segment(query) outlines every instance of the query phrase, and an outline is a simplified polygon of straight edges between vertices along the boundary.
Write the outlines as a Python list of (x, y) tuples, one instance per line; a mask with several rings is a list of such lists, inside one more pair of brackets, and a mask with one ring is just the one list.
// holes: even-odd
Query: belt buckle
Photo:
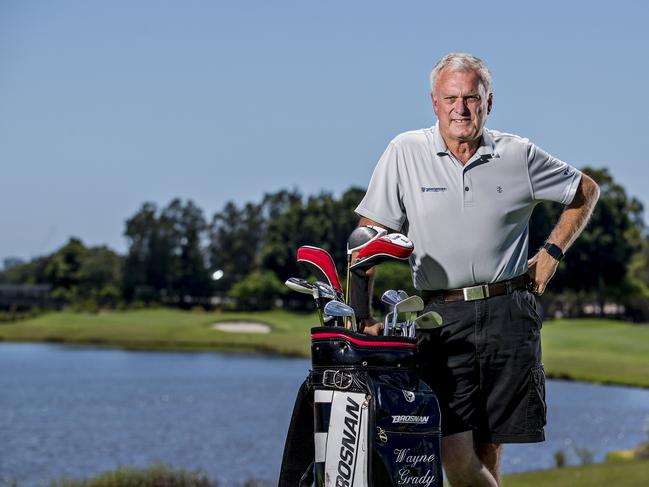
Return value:
[(334, 370), (328, 369), (324, 371), (322, 379), (322, 385), (326, 387), (331, 387), (336, 388), (341, 390), (345, 390), (350, 388), (353, 382), (353, 378), (351, 372), (340, 370)]
[(470, 301), (488, 298), (489, 296), (489, 288), (487, 284), (482, 285), (464, 288), (462, 289), (465, 302), (466, 301)]

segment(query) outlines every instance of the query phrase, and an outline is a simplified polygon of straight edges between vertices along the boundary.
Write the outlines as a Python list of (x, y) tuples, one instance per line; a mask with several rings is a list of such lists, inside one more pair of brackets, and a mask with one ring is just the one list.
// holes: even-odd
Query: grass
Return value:
[[(97, 314), (66, 312), (50, 313), (16, 323), (0, 325), (0, 340), (23, 342), (27, 341), (115, 346), (131, 349), (192, 351), (219, 350), (274, 353), (291, 356), (307, 356), (309, 352), (309, 324), (318, 323), (315, 314), (299, 314), (278, 310), (266, 312), (237, 313), (227, 312), (191, 312), (167, 309), (150, 309), (144, 310), (105, 312)], [(212, 329), (210, 325), (222, 321), (254, 321), (268, 324), (271, 328), (271, 334), (229, 333)]]
[[(504, 476), (503, 487), (589, 487), (601, 485), (620, 487), (641, 487), (646, 485), (649, 478), (649, 461), (631, 461), (619, 463), (610, 463), (513, 474)], [(176, 470), (163, 465), (155, 465), (145, 469), (124, 468), (104, 473), (94, 478), (85, 480), (61, 480), (50, 483), (50, 487), (156, 487), (160, 486), (175, 487), (217, 487), (217, 483), (212, 482), (199, 473)], [(243, 487), (261, 487), (256, 481), (247, 481)]]
[(580, 319), (576, 320), (559, 320), (547, 322), (542, 330), (543, 346), (543, 359), (547, 374), (553, 377), (604, 383), (645, 387), (649, 387), (649, 326), (641, 326), (613, 320)]
[[(65, 312), (50, 313), (34, 318), (8, 324), (0, 324), (0, 341), (29, 341), (103, 345), (137, 349), (192, 351), (219, 350), (274, 353), (283, 355), (308, 357), (310, 352), (309, 329), (318, 322), (314, 313), (293, 313), (281, 310), (262, 312), (193, 312), (160, 308), (156, 309), (107, 312), (97, 314)], [(649, 326), (641, 326), (613, 320), (582, 319), (549, 321), (545, 323), (542, 331), (546, 372), (552, 377), (631, 386), (649, 387)], [(258, 321), (270, 325), (272, 333), (262, 334), (227, 333), (212, 329), (210, 325), (219, 321)]]
[(649, 473), (649, 461), (633, 461), (621, 463), (608, 463), (592, 465), (522, 473), (505, 476), (503, 483), (504, 487), (582, 487), (604, 486), (627, 487), (640, 487), (648, 485)]

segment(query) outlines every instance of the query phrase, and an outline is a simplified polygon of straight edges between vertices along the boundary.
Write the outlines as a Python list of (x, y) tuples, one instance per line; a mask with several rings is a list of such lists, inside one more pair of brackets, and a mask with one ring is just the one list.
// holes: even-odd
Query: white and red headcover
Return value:
[(391, 233), (372, 241), (360, 250), (355, 261), (351, 266), (351, 270), (360, 269), (366, 269), (374, 266), (386, 260), (404, 260), (408, 259), (414, 250), (414, 246), (411, 240), (404, 235), (399, 233)]

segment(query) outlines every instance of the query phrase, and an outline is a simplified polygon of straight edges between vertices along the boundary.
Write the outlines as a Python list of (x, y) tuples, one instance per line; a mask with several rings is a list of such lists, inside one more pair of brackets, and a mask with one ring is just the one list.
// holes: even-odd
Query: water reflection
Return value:
[[(146, 466), (159, 461), (178, 467), (201, 470), (225, 487), (239, 485), (251, 477), (272, 482), (277, 478), (284, 440), (296, 390), (308, 372), (309, 362), (305, 360), (211, 353), (189, 354), (122, 351), (35, 344), (0, 344), (0, 480), (17, 479), (20, 486), (43, 485), (49, 480), (64, 476), (85, 477), (123, 465)], [(548, 384), (549, 422), (546, 443), (534, 445), (507, 445), (503, 468), (505, 472), (553, 467), (553, 453), (562, 448), (572, 464), (578, 461), (573, 447), (587, 447), (599, 461), (608, 450), (634, 446), (647, 438), (642, 429), (649, 407), (649, 391), (552, 381)]]

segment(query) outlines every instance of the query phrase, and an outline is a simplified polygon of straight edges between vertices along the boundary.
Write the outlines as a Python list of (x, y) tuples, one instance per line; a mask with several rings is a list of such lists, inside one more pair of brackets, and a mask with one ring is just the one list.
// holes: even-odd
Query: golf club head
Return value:
[(395, 304), (395, 313), (405, 313), (418, 312), (424, 310), (424, 303), (421, 297), (414, 295), (416, 296), (411, 296), (404, 299)]
[(331, 285), (325, 283), (321, 281), (317, 281), (312, 284), (318, 291), (319, 297), (324, 299), (333, 300), (338, 300), (340, 296), (338, 294)]
[(294, 291), (305, 294), (310, 294), (314, 298), (316, 310), (321, 326), (325, 326), (325, 321), (322, 312), (323, 300), (320, 296), (320, 289), (307, 281), (303, 279), (293, 277), (285, 281), (285, 285)]
[(338, 276), (334, 261), (329, 253), (323, 249), (311, 246), (301, 246), (297, 252), (297, 262), (301, 262), (307, 264), (315, 274), (318, 280), (327, 282), (337, 291), (342, 292), (342, 288)]
[(386, 290), (381, 297), (381, 302), (389, 306), (393, 306), (400, 301), (399, 295), (397, 291), (392, 289), (388, 290)]
[[(394, 309), (393, 323), (392, 325), (395, 330), (397, 329), (397, 322), (399, 313), (406, 313), (406, 321), (410, 320), (409, 316), (411, 313), (420, 311), (424, 309), (424, 303), (421, 297), (417, 296), (410, 296), (395, 304), (393, 309)], [(402, 328), (402, 335), (406, 335), (406, 331)]]
[(284, 284), (292, 290), (300, 293), (313, 295), (314, 285), (303, 279), (291, 277)]
[(408, 238), (401, 234), (397, 233), (385, 235), (370, 242), (359, 251), (356, 261), (351, 266), (351, 270), (360, 269), (367, 269), (387, 260), (404, 260), (408, 259), (414, 249), (414, 245)]
[(398, 295), (401, 301), (402, 300), (406, 298), (409, 297), (406, 291), (402, 290), (398, 290)]
[(443, 320), (440, 314), (434, 311), (427, 311), (412, 321), (416, 328), (421, 330), (437, 328), (443, 324)]
[(369, 225), (364, 225), (356, 228), (350, 235), (347, 241), (347, 254), (349, 255), (354, 252), (359, 250), (372, 241), (387, 234), (387, 230), (381, 227)]
[(354, 311), (352, 307), (347, 305), (346, 304), (336, 300), (333, 300), (326, 303), (324, 309), (325, 314), (336, 317), (347, 317), (354, 316)]

